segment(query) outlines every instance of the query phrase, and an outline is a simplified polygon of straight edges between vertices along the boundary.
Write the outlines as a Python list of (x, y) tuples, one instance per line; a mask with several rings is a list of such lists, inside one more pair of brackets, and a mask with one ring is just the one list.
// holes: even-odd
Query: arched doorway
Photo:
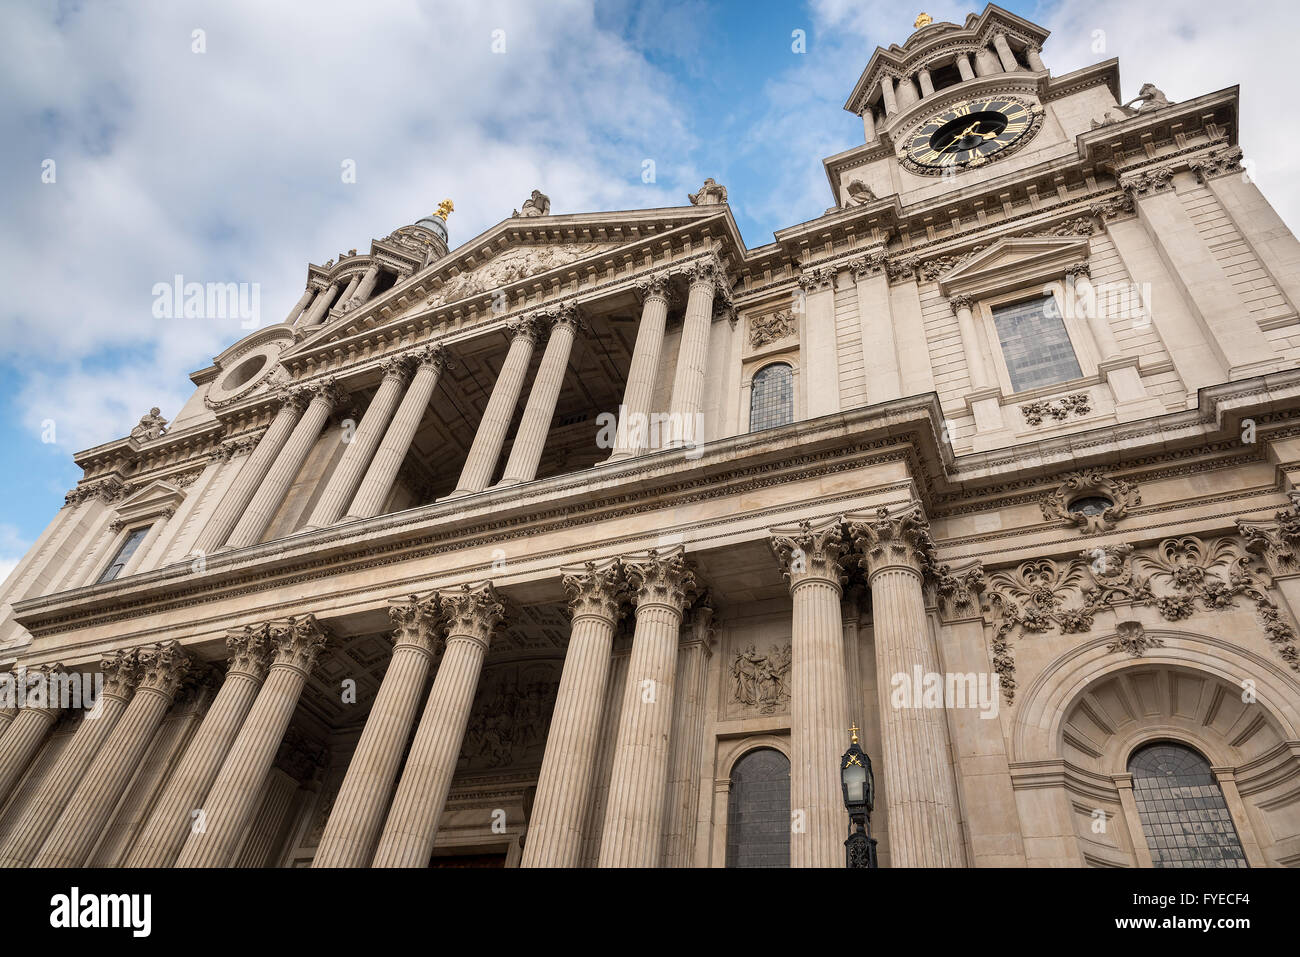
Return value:
[(1129, 758), (1128, 769), (1132, 777), (1133, 795), (1154, 868), (1235, 868), (1248, 866), (1228, 808), (1208, 761), (1194, 749), (1176, 742), (1162, 741), (1139, 747)]
[(726, 840), (726, 867), (788, 867), (790, 856), (790, 764), (784, 754), (772, 748), (759, 748), (743, 755), (733, 766), (730, 777)]

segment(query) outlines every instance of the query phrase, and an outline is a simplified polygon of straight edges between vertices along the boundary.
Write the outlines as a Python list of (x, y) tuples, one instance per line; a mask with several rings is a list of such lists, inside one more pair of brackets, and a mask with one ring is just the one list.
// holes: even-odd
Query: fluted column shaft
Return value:
[(947, 728), (943, 709), (918, 707), (895, 708), (890, 705), (891, 675), (910, 675), (919, 663), (923, 674), (939, 673), (938, 661), (930, 639), (920, 575), (910, 567), (896, 566), (874, 570), (871, 576), (876, 662), (882, 722), (883, 767), (888, 814), (890, 855), (893, 866), (948, 867), (963, 865), (960, 838), (956, 825), (957, 811), (950, 796), (954, 793)]
[(467, 588), (445, 598), (450, 607), (446, 647), (412, 744), (374, 859), (373, 867), (423, 867), (428, 864), (435, 843), (436, 833), (462, 744), (482, 666), (493, 631), (504, 609), (490, 584), (474, 592)]
[(4, 734), (17, 716), (19, 708), (15, 707), (7, 707), (0, 709), (0, 746), (3, 742)]
[(888, 812), (889, 860), (894, 867), (959, 867), (964, 865), (959, 812), (945, 708), (895, 706), (891, 700), (894, 675), (912, 676), (917, 666), (925, 674), (939, 674), (939, 663), (924, 605), (923, 572), (933, 566), (933, 543), (919, 509), (893, 514), (881, 509), (876, 520), (852, 525), (856, 543), (866, 556), (871, 591), (877, 682), (880, 703), (884, 796)]
[(843, 867), (843, 846), (847, 825), (839, 776), (839, 758), (845, 747), (849, 717), (847, 713), (845, 656), (841, 607), (841, 554), (847, 550), (838, 520), (815, 528), (807, 523), (788, 529), (773, 529), (772, 545), (791, 588), (792, 618), (790, 710), (791, 714), (791, 867)]
[(314, 443), (317, 439), (332, 409), (340, 397), (330, 382), (314, 390), (313, 398), (278, 455), (227, 541), (229, 548), (240, 548), (257, 543), (265, 532)]
[(478, 492), (486, 488), (492, 476), (529, 367), (537, 336), (535, 321), (525, 320), (511, 327), (514, 333), (508, 352), (477, 430), (454, 494)]
[(72, 794), (77, 788), (90, 764), (100, 752), (127, 707), (138, 675), (138, 665), (134, 652), (123, 652), (105, 660), (100, 667), (106, 672), (104, 687), (94, 706), (84, 716), (72, 739), (43, 781), (0, 851), (0, 868), (28, 866), (41, 848)]
[(299, 422), (303, 409), (298, 394), (292, 393), (287, 396), (272, 422), (224, 495), (196, 542), (195, 550), (204, 554), (215, 551), (224, 545)]
[(268, 634), (266, 628), (248, 629), (242, 636), (227, 638), (227, 644), (234, 653), (224, 681), (185, 752), (158, 799), (145, 827), (125, 861), (126, 867), (172, 867), (194, 824), (195, 812), (199, 810), (249, 713), (265, 675)]
[(392, 418), (346, 513), (349, 517), (368, 518), (378, 514), (390, 492), (431, 399), (444, 365), (444, 356), (440, 348), (423, 350), (418, 356), (419, 365), (404, 395), (396, 413)]
[(130, 702), (87, 771), (33, 862), (33, 867), (80, 867), (85, 865), (131, 777), (136, 771), (171, 704), (190, 665), (188, 655), (173, 641), (159, 644), (139, 654), (142, 676)]
[(339, 297), (336, 306), (333, 311), (337, 313), (343, 311), (351, 300), (362, 278), (360, 274), (352, 276), (343, 292)]
[(1007, 72), (1015, 72), (1022, 69), (1015, 58), (1005, 34), (998, 33), (993, 36), (994, 46), (1003, 69)]
[(431, 617), (436, 608), (414, 599), (389, 609), (396, 626), (393, 654), (340, 788), (314, 860), (312, 867), (367, 867), (382, 827), (387, 803), (417, 711), (435, 649), (438, 628)]
[(612, 460), (633, 456), (645, 451), (649, 435), (649, 418), (652, 412), (651, 403), (659, 370), (669, 305), (669, 282), (665, 277), (647, 282), (643, 287), (644, 297), (641, 317), (637, 332), (620, 414), (622, 421), (617, 435), (616, 446), (611, 456)]
[(564, 578), (574, 614), (570, 636), (522, 857), (523, 867), (577, 867), (580, 862), (583, 823), (591, 800), (601, 714), (609, 677), (612, 646), (621, 593), (614, 569), (599, 571), (593, 567), (581, 574)]
[(576, 333), (576, 316), (571, 312), (555, 320), (527, 401), (500, 485), (527, 483), (535, 477), (548, 435), (563, 382)]
[(339, 289), (338, 284), (333, 284), (318, 293), (310, 309), (300, 324), (304, 327), (310, 327), (320, 323), (333, 300), (338, 293)]
[(285, 321), (286, 325), (293, 325), (296, 320), (301, 316), (303, 311), (311, 301), (316, 291), (308, 287), (298, 301), (291, 310)]
[(377, 390), (365, 412), (308, 521), (310, 527), (330, 526), (340, 518), (356, 492), (388, 427), (407, 381), (407, 363), (399, 362), (388, 366)]
[(695, 418), (701, 410), (713, 311), (713, 302), (717, 282), (715, 270), (701, 269), (695, 272), (691, 282), (681, 336), (669, 408), (682, 432), (676, 437), (693, 440), (700, 438), (695, 433)]
[(57, 719), (60, 711), (56, 708), (42, 707), (25, 707), (20, 710), (0, 741), (0, 808), (8, 798)]
[(363, 305), (369, 298), (377, 283), (380, 269), (378, 264), (372, 264), (366, 271), (352, 296), (345, 300), (345, 305), (351, 304), (354, 308)]
[(658, 867), (666, 791), (673, 692), (681, 612), (669, 605), (651, 604), (639, 606), (612, 772), (599, 867)]
[(599, 867), (655, 867), (659, 865), (666, 797), (677, 652), (683, 609), (695, 591), (695, 578), (679, 553), (663, 559), (653, 550), (645, 561), (628, 561), (629, 576), (636, 591), (636, 622), (612, 766), (599, 859)]
[(260, 789), (283, 739), (309, 673), (329, 636), (310, 616), (272, 629), (274, 656), (263, 685), (202, 806), (203, 824), (189, 835), (176, 862), (177, 867), (228, 867), (260, 797)]
[(976, 389), (986, 389), (992, 387), (994, 383), (988, 369), (979, 335), (977, 333), (969, 296), (959, 294), (948, 301), (958, 323), (959, 333), (968, 366), (972, 387)]
[(887, 116), (892, 116), (898, 110), (896, 95), (893, 78), (888, 75), (884, 75), (881, 80), (882, 99), (885, 110)]

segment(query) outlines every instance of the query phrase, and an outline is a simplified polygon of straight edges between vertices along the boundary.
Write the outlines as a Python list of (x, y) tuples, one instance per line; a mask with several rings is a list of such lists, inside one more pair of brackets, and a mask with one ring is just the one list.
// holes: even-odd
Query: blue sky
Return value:
[[(0, 470), (0, 576), (39, 534), (78, 478), (72, 453), (124, 434), (152, 404), (170, 418), (193, 390), (186, 376), (245, 333), (232, 320), (157, 320), (151, 310), (153, 284), (173, 278), (259, 283), (263, 324), (281, 320), (302, 292), (308, 261), (322, 262), (430, 212), (445, 195), (457, 203), (449, 225), (453, 246), (505, 217), (536, 187), (551, 195), (553, 213), (679, 205), (710, 175), (727, 186), (738, 223), (750, 247), (770, 241), (774, 230), (819, 216), (831, 202), (820, 159), (862, 142), (861, 124), (841, 107), (875, 46), (904, 41), (919, 10), (880, 0), (727, 3), (692, 0), (431, 3), (327, 0), (308, 3), (134, 1), (8, 3), (0, 51), (0, 171), (6, 184), (0, 241), (5, 280), (0, 308), (0, 434), (8, 467)], [(1002, 5), (1053, 30), (1043, 56), (1055, 74), (1118, 55), (1126, 98), (1149, 79), (1177, 101), (1240, 82), (1243, 88), (1242, 142), (1261, 187), (1292, 225), (1300, 219), (1295, 134), (1275, 117), (1295, 117), (1285, 72), (1300, 25), (1300, 4), (1061, 0)], [(983, 4), (926, 3), (933, 17), (959, 22)], [(357, 182), (344, 184), (339, 170), (351, 160)], [(45, 161), (54, 160), (55, 182), (41, 182)], [(654, 161), (655, 182), (641, 181), (646, 160)], [(804, 52), (795, 52), (795, 31), (804, 31)], [(41, 441), (52, 421), (57, 442)]]

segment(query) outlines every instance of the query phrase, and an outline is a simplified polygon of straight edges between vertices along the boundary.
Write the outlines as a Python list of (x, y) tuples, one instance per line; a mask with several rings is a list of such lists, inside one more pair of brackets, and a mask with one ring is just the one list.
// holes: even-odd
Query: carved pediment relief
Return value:
[(988, 294), (1034, 282), (1059, 280), (1068, 266), (1088, 260), (1090, 242), (1086, 236), (1078, 237), (1042, 237), (1002, 239), (970, 257), (940, 278), (941, 290), (948, 296), (960, 293), (970, 295)]
[(469, 297), (483, 294), (517, 281), (579, 260), (613, 248), (617, 244), (570, 243), (556, 245), (519, 247), (505, 250), (483, 265), (449, 279), (423, 301), (423, 307), (448, 304)]

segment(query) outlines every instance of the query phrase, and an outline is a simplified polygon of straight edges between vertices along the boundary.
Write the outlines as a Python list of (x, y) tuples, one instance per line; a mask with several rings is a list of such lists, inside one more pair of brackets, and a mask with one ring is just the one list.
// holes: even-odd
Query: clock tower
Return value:
[(915, 32), (902, 44), (876, 49), (844, 106), (863, 120), (865, 144), (825, 160), (837, 207), (860, 205), (867, 196), (898, 195), (906, 203), (1074, 155), (1077, 137), (1109, 118), (1117, 119), (1135, 112), (1119, 106), (1119, 63), (1113, 59), (1058, 77), (1051, 74), (1040, 53), (1049, 31), (991, 4), (980, 14), (971, 14), (962, 25), (918, 17)]

